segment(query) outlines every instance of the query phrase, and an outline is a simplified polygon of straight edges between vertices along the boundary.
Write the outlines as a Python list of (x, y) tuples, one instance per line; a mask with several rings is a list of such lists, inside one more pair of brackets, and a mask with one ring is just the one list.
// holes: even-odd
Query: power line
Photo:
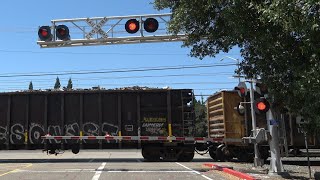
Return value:
[(71, 75), (96, 74), (100, 74), (119, 73), (136, 72), (155, 71), (173, 70), (182, 69), (191, 69), (200, 68), (219, 67), (223, 67), (237, 65), (233, 63), (229, 63), (231, 64), (221, 64), (201, 65), (190, 66), (172, 67), (167, 67), (162, 68), (153, 67), (155, 68), (136, 69), (130, 69), (124, 70), (118, 69), (120, 70), (99, 71), (78, 72), (74, 72), (54, 73), (49, 73), (29, 74), (24, 74), (0, 75), (0, 78), (4, 78), (21, 77), (28, 77), (47, 76), (52, 76)]
[[(222, 63), (219, 63), (215, 64), (209, 64), (191, 65), (184, 65), (166, 66), (151, 66), (143, 67), (125, 68), (121, 68), (103, 69), (99, 69), (75, 70), (64, 71), (44, 72), (35, 72), (13, 73), (4, 73), (0, 74), (1, 75), (13, 75), (30, 74), (39, 74), (56, 73), (65, 73), (82, 72), (100, 71), (107, 71), (122, 70), (126, 70), (141, 69), (158, 68), (167, 68), (184, 67), (194, 67), (202, 65), (228, 65), (230, 64)], [(236, 63), (235, 65), (237, 65)]]
[[(220, 73), (209, 73), (189, 74), (177, 74), (159, 75), (155, 75), (135, 76), (119, 76), (111, 77), (113, 76), (97, 77), (91, 77), (79, 78), (71, 77), (72, 81), (85, 80), (93, 80), (93, 81), (97, 80), (116, 79), (130, 79), (149, 78), (154, 78), (173, 77), (187, 77), (191, 76), (198, 77), (222, 76), (227, 75), (234, 75), (231, 73), (222, 72)], [(46, 79), (33, 79), (13, 80), (0, 80), (0, 83), (19, 83), (28, 82), (32, 81), (33, 83), (54, 80), (56, 79), (48, 78), (44, 78)], [(65, 81), (69, 79), (70, 77), (63, 78), (59, 77), (60, 81)]]
[[(144, 56), (185, 56), (189, 54), (185, 53), (177, 54), (179, 53), (133, 53), (115, 52), (75, 52), (51, 51), (41, 51), (23, 50), (12, 50), (0, 49), (0, 52), (11, 53), (23, 53), (42, 54), (62, 54), (87, 55), (128, 55), (133, 56), (131, 55)], [(230, 55), (240, 55), (238, 54), (227, 54)]]
[[(168, 82), (160, 83), (162, 82), (157, 83), (151, 82), (140, 82), (127, 84), (111, 83), (73, 83), (74, 86), (94, 86), (98, 85), (103, 86), (133, 86), (138, 85), (142, 86), (147, 85), (190, 85), (203, 84), (220, 85), (231, 84), (235, 84), (235, 82), (212, 82), (208, 81), (206, 82)], [(37, 84), (33, 83), (34, 87), (36, 85), (49, 86), (54, 84), (51, 83), (41, 84)], [(13, 86), (15, 85), (10, 85)]]
[(42, 54), (71, 54), (88, 55), (128, 55), (133, 56), (131, 55), (145, 56), (143, 55), (150, 56), (168, 56), (179, 55), (177, 56), (184, 55), (188, 55), (186, 54), (168, 53), (154, 53), (150, 54), (146, 53), (132, 53), (114, 52), (110, 53), (96, 52), (62, 52), (54, 51), (56, 52), (45, 51), (41, 51), (23, 50), (8, 50), (0, 49), (0, 52), (13, 53), (25, 53)]

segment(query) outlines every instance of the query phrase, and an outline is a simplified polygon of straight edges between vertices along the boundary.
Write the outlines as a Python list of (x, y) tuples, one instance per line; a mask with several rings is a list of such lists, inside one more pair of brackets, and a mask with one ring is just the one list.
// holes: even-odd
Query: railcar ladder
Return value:
[(186, 136), (193, 136), (194, 132), (194, 123), (195, 119), (194, 108), (194, 104), (193, 99), (194, 101), (194, 95), (192, 90), (183, 90), (181, 91), (182, 107), (182, 111), (183, 135)]

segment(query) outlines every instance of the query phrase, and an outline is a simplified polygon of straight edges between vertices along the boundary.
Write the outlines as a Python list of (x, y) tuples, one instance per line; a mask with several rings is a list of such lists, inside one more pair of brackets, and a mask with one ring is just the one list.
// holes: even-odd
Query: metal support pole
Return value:
[(240, 71), (239, 73), (240, 69), (240, 66), (239, 59), (236, 59), (237, 63), (238, 71), (237, 75), (238, 73), (238, 80), (240, 84)]
[(307, 138), (307, 133), (304, 129), (304, 136), (306, 149), (307, 155), (308, 168), (309, 174), (309, 178), (311, 179), (312, 178), (311, 175), (311, 169), (310, 165), (309, 152)]
[(244, 104), (245, 112), (244, 111), (244, 116), (245, 130), (245, 136), (248, 137), (249, 135), (249, 130), (248, 132), (249, 127), (248, 122), (248, 115), (247, 106), (248, 108), (246, 101), (246, 97), (244, 97), (244, 102), (243, 100)]
[(277, 121), (274, 119), (271, 108), (266, 114), (267, 121), (269, 130), (271, 137), (271, 139), (269, 139), (270, 153), (271, 151), (270, 167), (269, 174), (274, 174), (283, 173), (284, 171), (284, 170), (281, 159), (279, 144), (278, 129)]
[[(251, 111), (252, 123), (252, 127), (253, 137), (257, 136), (256, 135), (256, 118), (254, 109), (253, 105), (254, 99), (254, 93), (253, 84), (253, 80), (251, 80), (250, 83), (250, 97)], [(254, 160), (254, 167), (261, 166), (262, 166), (262, 160), (261, 162), (259, 151), (257, 142), (255, 142), (254, 145), (254, 151), (255, 155)]]

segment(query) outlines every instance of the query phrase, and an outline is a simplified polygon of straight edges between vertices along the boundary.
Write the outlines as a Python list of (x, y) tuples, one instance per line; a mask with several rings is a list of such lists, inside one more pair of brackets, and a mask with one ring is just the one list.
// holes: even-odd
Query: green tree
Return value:
[(72, 89), (73, 88), (73, 84), (71, 78), (69, 78), (67, 86), (67, 89)]
[(207, 137), (207, 116), (205, 103), (202, 101), (194, 99), (194, 103), (195, 117), (195, 136), (200, 137)]
[(60, 81), (58, 76), (56, 79), (56, 81), (54, 87), (54, 89), (59, 89), (61, 86)]
[(188, 35), (182, 46), (191, 47), (190, 55), (201, 59), (207, 56), (213, 57), (220, 52), (226, 52), (235, 47), (239, 47), (243, 58), (240, 72), (248, 77), (260, 78), (269, 87), (269, 91), (275, 104), (288, 109), (291, 113), (301, 114), (304, 118), (310, 122), (310, 131), (320, 130), (320, 93), (319, 89), (320, 69), (320, 2), (313, 0), (277, 0), (271, 1), (267, 0), (257, 1), (250, 0), (246, 1), (235, 0), (229, 1), (203, 0), (154, 0), (154, 6), (158, 9), (169, 9), (173, 12), (171, 20), (168, 24), (168, 31), (177, 35), (180, 32), (184, 32)]
[(30, 81), (29, 86), (28, 90), (29, 89), (31, 92), (33, 89), (33, 85), (32, 81)]

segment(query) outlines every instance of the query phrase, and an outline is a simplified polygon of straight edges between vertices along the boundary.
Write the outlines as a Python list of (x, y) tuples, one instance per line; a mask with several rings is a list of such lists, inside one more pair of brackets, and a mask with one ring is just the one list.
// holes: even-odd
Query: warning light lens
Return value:
[(265, 110), (267, 106), (266, 105), (264, 102), (258, 102), (256, 106), (257, 106), (258, 110), (262, 110), (261, 111)]
[(158, 21), (156, 19), (152, 18), (147, 18), (144, 22), (144, 27), (145, 31), (150, 32), (148, 33), (152, 33), (154, 32), (158, 29), (159, 25)]
[(63, 36), (64, 35), (66, 34), (66, 30), (63, 28), (59, 29), (58, 28), (58, 33)]
[(43, 26), (39, 28), (38, 33), (39, 39), (42, 41), (50, 41), (52, 40), (51, 29), (49, 26)]
[(134, 31), (137, 27), (135, 23), (131, 22), (129, 25), (129, 29), (132, 31)]
[(239, 90), (241, 94), (245, 94), (245, 88), (240, 88)]
[(42, 36), (47, 36), (48, 34), (47, 30), (43, 29), (41, 29), (40, 32)]
[(139, 21), (138, 21), (135, 19), (131, 19), (127, 21), (125, 25), (125, 28), (128, 33), (132, 34), (136, 33), (139, 29), (140, 28), (139, 25)]
[(69, 28), (67, 26), (63, 25), (59, 25), (58, 27), (57, 25), (56, 31), (56, 35), (58, 39), (63, 40), (69, 40), (70, 38), (69, 32)]
[(258, 114), (267, 113), (265, 112), (269, 111), (270, 107), (270, 103), (264, 98), (260, 98), (254, 101), (254, 111)]

